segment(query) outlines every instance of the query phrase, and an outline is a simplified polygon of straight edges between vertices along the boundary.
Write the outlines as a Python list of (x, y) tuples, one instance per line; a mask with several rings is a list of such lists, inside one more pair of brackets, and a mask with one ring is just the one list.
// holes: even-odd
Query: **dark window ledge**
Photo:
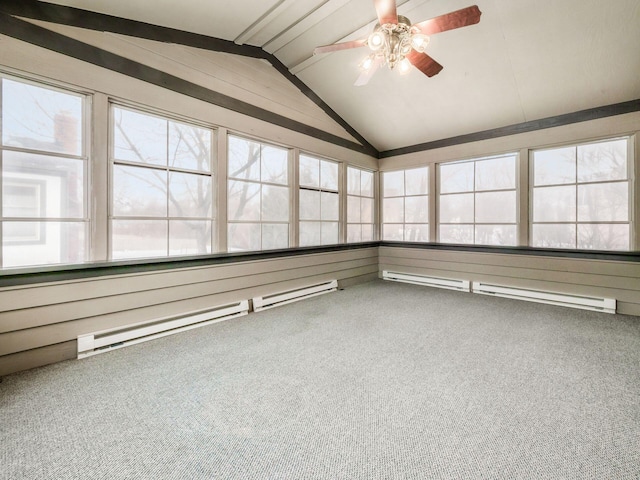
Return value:
[(231, 264), (243, 262), (291, 257), (314, 254), (329, 253), (375, 247), (392, 247), (431, 250), (520, 255), (629, 262), (640, 262), (640, 251), (628, 252), (619, 252), (584, 250), (546, 249), (527, 247), (503, 247), (411, 242), (374, 241), (370, 242), (324, 246), (304, 247), (254, 252), (220, 253), (211, 255), (182, 257), (169, 257), (67, 265), (54, 265), (0, 269), (0, 287), (4, 287), (73, 280), (105, 276), (160, 271), (202, 266)]

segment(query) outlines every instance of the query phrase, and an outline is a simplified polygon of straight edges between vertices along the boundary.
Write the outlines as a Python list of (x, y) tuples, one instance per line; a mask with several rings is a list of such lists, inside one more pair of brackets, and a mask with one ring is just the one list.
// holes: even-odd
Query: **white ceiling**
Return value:
[(377, 149), (383, 151), (640, 98), (640, 0), (398, 0), (398, 13), (405, 15), (414, 23), (475, 4), (479, 6), (482, 16), (479, 24), (433, 36), (427, 52), (445, 68), (437, 75), (429, 79), (417, 70), (406, 76), (381, 68), (365, 87), (352, 86), (358, 75), (358, 63), (366, 54), (366, 47), (313, 57), (314, 46), (367, 37), (377, 19), (372, 0), (57, 0), (55, 3), (258, 46), (273, 54)]

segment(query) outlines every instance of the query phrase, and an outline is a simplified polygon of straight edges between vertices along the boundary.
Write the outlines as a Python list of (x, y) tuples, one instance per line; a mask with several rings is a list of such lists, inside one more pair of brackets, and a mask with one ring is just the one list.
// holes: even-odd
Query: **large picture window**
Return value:
[(532, 157), (532, 224), (531, 245), (535, 247), (610, 250), (630, 250), (630, 231), (628, 137), (580, 145), (534, 151)]
[(228, 139), (228, 230), (227, 242), (229, 251), (252, 251), (283, 248), (289, 247), (289, 206), (290, 202), (289, 185), (289, 151), (285, 148), (278, 147), (236, 136), (230, 135)]
[(517, 245), (517, 233), (516, 154), (450, 163), (439, 164), (439, 241), (443, 243), (497, 245), (511, 246)]
[(214, 227), (213, 188), (212, 130), (115, 105), (111, 109), (112, 198), (111, 205), (111, 259), (154, 257), (173, 255), (194, 255), (211, 253), (214, 249), (212, 240)]
[(373, 182), (374, 176), (373, 172), (349, 166), (347, 169), (347, 242), (361, 242), (372, 241), (374, 238), (374, 189)]
[(429, 205), (428, 201), (429, 181), (429, 172), (427, 166), (413, 169), (388, 172), (383, 172), (383, 215), (382, 222), (383, 240), (409, 241), (416, 242), (429, 242)]
[(2, 182), (1, 189), (0, 233), (2, 246), (1, 265), (6, 267), (85, 262), (88, 254), (88, 215), (86, 187), (87, 167), (85, 113), (87, 100), (85, 96), (62, 90), (8, 78), (0, 77), (1, 131), (0, 161)]
[(335, 244), (339, 243), (339, 214), (338, 163), (316, 158), (302, 154), (299, 159), (299, 246)]

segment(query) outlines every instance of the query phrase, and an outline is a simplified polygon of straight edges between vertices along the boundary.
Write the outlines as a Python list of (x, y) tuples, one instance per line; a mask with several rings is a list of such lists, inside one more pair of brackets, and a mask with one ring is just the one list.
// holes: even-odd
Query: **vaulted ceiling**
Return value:
[(377, 23), (373, 0), (57, 0), (50, 2), (223, 39), (258, 47), (273, 55), (380, 152), (640, 99), (640, 0), (618, 0), (607, 2), (600, 0), (397, 0), (398, 13), (407, 17), (414, 23), (475, 4), (483, 11), (479, 24), (432, 36), (427, 53), (445, 67), (438, 75), (428, 78), (416, 70), (405, 76), (385, 68), (378, 71), (366, 86), (358, 87), (352, 85), (359, 74), (358, 64), (367, 53), (367, 47), (313, 56), (314, 47), (341, 41), (365, 38)]

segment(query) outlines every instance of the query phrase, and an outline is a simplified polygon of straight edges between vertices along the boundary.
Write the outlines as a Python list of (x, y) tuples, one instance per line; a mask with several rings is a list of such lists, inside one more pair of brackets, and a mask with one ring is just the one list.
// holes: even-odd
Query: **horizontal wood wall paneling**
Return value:
[(0, 65), (12, 69), (77, 87), (80, 91), (93, 90), (114, 97), (127, 100), (206, 123), (223, 127), (252, 136), (301, 149), (366, 168), (377, 169), (377, 159), (367, 153), (354, 151), (326, 141), (275, 125), (267, 120), (261, 120), (154, 85), (53, 51), (0, 34)]
[(399, 268), (412, 267), (424, 269), (458, 272), (463, 272), (468, 276), (481, 275), (488, 273), (505, 277), (520, 278), (524, 275), (530, 279), (581, 284), (586, 285), (634, 290), (640, 292), (640, 277), (622, 277), (611, 275), (589, 274), (565, 271), (525, 268), (514, 266), (481, 265), (470, 263), (458, 263), (418, 259), (398, 258), (389, 259), (380, 257), (381, 271), (397, 267)]
[(329, 264), (334, 265), (342, 262), (366, 259), (377, 262), (377, 248), (366, 248), (300, 256), (285, 257), (278, 259), (273, 259), (170, 270), (115, 275), (63, 282), (0, 288), (0, 312), (46, 305), (50, 305), (123, 294), (148, 291), (182, 285), (189, 285), (225, 279), (241, 278), (257, 274), (292, 270), (302, 268), (312, 268), (319, 265)]
[(183, 300), (130, 310), (93, 316), (65, 322), (5, 333), (0, 335), (0, 355), (5, 355), (75, 339), (78, 335), (135, 324), (154, 321), (155, 319), (184, 314), (186, 312), (208, 308), (261, 295), (302, 287), (311, 283), (317, 283), (335, 279), (339, 281), (374, 274), (377, 270), (377, 265), (370, 265), (357, 268), (349, 269), (294, 279), (214, 294), (193, 299)]
[(264, 291), (270, 285), (294, 278), (303, 283), (303, 279), (313, 276), (344, 272), (364, 267), (377, 267), (377, 262), (374, 258), (341, 262), (337, 264), (327, 264), (248, 275), (244, 277), (235, 277), (193, 284), (175, 286), (139, 292), (120, 294), (116, 296), (96, 297), (73, 302), (14, 310), (0, 314), (0, 333), (34, 327), (39, 325), (59, 323), (91, 316), (136, 309), (173, 302), (192, 299), (229, 291), (243, 291), (249, 288), (260, 288)]
[(73, 340), (66, 342), (60, 343), (39, 348), (20, 352), (4, 356), (0, 356), (0, 377), (13, 373), (76, 358), (77, 356), (77, 341)]
[(617, 313), (628, 315), (636, 316), (640, 316), (640, 303), (631, 303), (618, 301), (617, 304)]
[[(627, 290), (604, 287), (597, 287), (575, 283), (570, 283), (559, 281), (553, 281), (532, 279), (527, 277), (524, 271), (522, 277), (505, 277), (488, 272), (481, 275), (475, 274), (471, 276), (465, 272), (461, 270), (457, 272), (451, 270), (423, 269), (415, 267), (404, 267), (403, 270), (409, 273), (429, 275), (437, 277), (482, 281), (499, 285), (578, 295), (609, 298), (613, 298), (630, 303), (638, 303), (639, 292), (634, 290)], [(394, 270), (393, 265), (386, 265), (382, 264), (379, 271), (381, 276), (382, 269)]]
[(339, 280), (338, 285), (339, 283), (339, 288), (348, 288), (359, 284), (377, 280), (379, 278), (378, 271), (371, 273), (367, 273), (362, 275), (350, 277), (345, 279)]
[(421, 259), (448, 262), (511, 267), (515, 266), (521, 268), (544, 270), (599, 274), (636, 278), (640, 278), (640, 262), (609, 261), (527, 255), (496, 254), (469, 252), (423, 249), (400, 248), (390, 247), (380, 247), (380, 258), (394, 258)]

